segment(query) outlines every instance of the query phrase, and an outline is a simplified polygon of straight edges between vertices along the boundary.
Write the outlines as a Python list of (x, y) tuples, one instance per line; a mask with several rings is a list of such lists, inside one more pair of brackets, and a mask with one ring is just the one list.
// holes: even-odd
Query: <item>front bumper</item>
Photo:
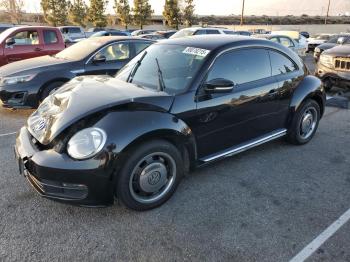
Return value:
[(350, 86), (350, 71), (344, 71), (336, 70), (323, 66), (322, 64), (318, 63), (316, 67), (315, 74), (318, 77), (322, 80), (324, 80), (327, 78), (331, 79), (333, 81), (338, 83), (339, 84), (344, 84), (348, 86)]
[(113, 204), (114, 200), (114, 190), (113, 171), (105, 167), (105, 160), (101, 159), (92, 159), (81, 161), (74, 160), (65, 154), (58, 153), (53, 150), (41, 150), (33, 143), (33, 139), (25, 126), (18, 133), (16, 140), (15, 153), (19, 168), (19, 172), (25, 176), (28, 181), (39, 194), (44, 197), (56, 200), (84, 206), (104, 206)]
[(24, 83), (5, 86), (0, 86), (0, 98), (3, 107), (10, 108), (37, 108), (39, 101), (38, 96), (39, 98), (40, 85), (36, 83), (28, 82), (29, 83)]

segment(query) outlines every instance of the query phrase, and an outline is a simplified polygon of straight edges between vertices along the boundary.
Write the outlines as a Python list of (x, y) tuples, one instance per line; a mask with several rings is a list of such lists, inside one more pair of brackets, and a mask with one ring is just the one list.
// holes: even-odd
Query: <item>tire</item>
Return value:
[(66, 82), (60, 81), (58, 81), (56, 82), (51, 83), (45, 87), (42, 91), (40, 96), (40, 100), (41, 102), (54, 91), (56, 90)]
[(323, 85), (324, 87), (326, 92), (328, 92), (332, 89), (333, 85), (334, 85), (332, 80), (328, 78), (326, 78), (325, 80), (324, 78)]
[(128, 150), (124, 158), (125, 162), (118, 173), (116, 189), (116, 195), (122, 204), (131, 209), (142, 211), (152, 209), (161, 205), (169, 199), (173, 195), (184, 174), (184, 163), (180, 152), (174, 145), (164, 140), (153, 140)]
[(287, 134), (287, 141), (293, 144), (300, 145), (308, 143), (313, 137), (317, 130), (320, 118), (320, 107), (316, 100), (308, 99), (303, 102), (298, 110), (294, 116), (290, 127)]

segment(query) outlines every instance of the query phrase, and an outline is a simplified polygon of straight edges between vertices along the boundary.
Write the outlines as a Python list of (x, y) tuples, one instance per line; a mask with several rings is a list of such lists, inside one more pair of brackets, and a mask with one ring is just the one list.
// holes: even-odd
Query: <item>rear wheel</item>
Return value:
[(320, 108), (317, 102), (311, 99), (307, 99), (307, 100), (303, 102), (299, 109), (296, 113), (292, 121), (291, 127), (288, 131), (287, 140), (292, 143), (299, 145), (304, 144), (310, 141), (314, 135), (318, 127), (319, 122), (320, 118)]
[(41, 93), (40, 100), (41, 102), (48, 96), (55, 92), (58, 88), (62, 86), (65, 82), (61, 81), (59, 81), (51, 83), (44, 88)]
[(181, 154), (177, 148), (169, 142), (161, 140), (155, 140), (143, 144), (128, 151), (126, 161), (118, 175), (118, 181), (116, 191), (117, 197), (126, 207), (137, 210), (146, 210), (154, 208), (166, 202), (172, 195), (175, 191), (184, 173), (184, 166)]

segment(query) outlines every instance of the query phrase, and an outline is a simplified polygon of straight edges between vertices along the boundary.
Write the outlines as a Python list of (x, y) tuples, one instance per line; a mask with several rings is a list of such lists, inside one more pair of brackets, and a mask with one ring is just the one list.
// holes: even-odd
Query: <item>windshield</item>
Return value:
[(177, 32), (170, 37), (171, 38), (176, 38), (188, 36), (192, 36), (195, 32), (197, 30), (193, 29), (189, 28), (191, 29), (183, 29)]
[(327, 40), (331, 37), (328, 35), (318, 35), (316, 38), (316, 39), (321, 40)]
[(81, 60), (85, 58), (93, 52), (105, 44), (103, 41), (99, 41), (97, 37), (93, 39), (89, 39), (83, 40), (77, 43), (76, 43), (60, 52), (55, 55), (54, 56), (54, 57), (68, 60)]
[[(151, 46), (137, 56), (132, 60), (117, 74), (116, 78), (124, 81), (128, 80), (133, 83), (144, 87), (159, 90), (164, 89), (165, 92), (172, 94), (178, 94), (186, 90), (188, 86), (205, 60), (205, 59), (209, 52), (209, 50), (202, 49), (177, 45), (158, 44)], [(163, 87), (158, 86), (160, 82), (164, 83)], [(129, 77), (132, 73), (133, 77)]]

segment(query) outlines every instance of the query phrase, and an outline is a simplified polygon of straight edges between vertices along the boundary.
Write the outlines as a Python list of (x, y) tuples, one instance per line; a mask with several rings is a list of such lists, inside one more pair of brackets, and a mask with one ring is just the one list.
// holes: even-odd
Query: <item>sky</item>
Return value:
[[(245, 14), (250, 15), (299, 15), (303, 14), (314, 15), (326, 15), (328, 0), (245, 0)], [(239, 15), (241, 11), (242, 0), (194, 0), (195, 6), (195, 13), (199, 15), (228, 15), (232, 14)], [(350, 12), (350, 0), (331, 0), (330, 15), (336, 15), (340, 13)], [(40, 0), (24, 0), (25, 4), (25, 8), (27, 12), (40, 12)], [(149, 0), (156, 15), (162, 13), (165, 0)], [(109, 0), (109, 5), (107, 11), (108, 13), (112, 13), (114, 0)], [(130, 4), (132, 5), (132, 0), (130, 0)]]

